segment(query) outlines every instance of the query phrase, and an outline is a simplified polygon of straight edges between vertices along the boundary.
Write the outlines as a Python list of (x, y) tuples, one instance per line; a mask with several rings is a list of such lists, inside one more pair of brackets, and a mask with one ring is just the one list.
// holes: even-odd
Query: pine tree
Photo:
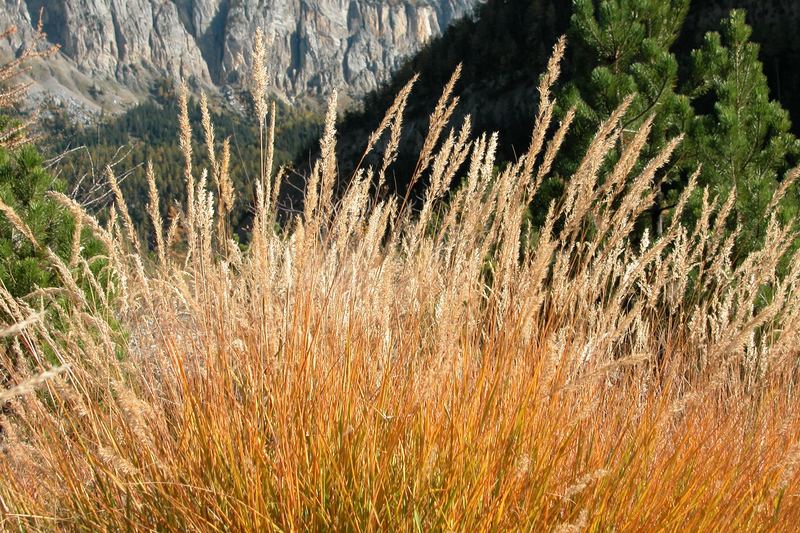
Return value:
[(0, 147), (0, 200), (14, 211), (31, 231), (40, 247), (35, 247), (6, 215), (0, 215), (0, 279), (12, 295), (19, 297), (26, 295), (36, 288), (58, 285), (60, 281), (43, 251), (45, 246), (69, 263), (73, 232), (75, 227), (74, 220), (53, 201), (46, 197), (46, 190), (63, 190), (63, 183), (53, 178), (43, 167), (43, 159), (34, 146), (27, 145), (19, 149), (10, 151)]
[[(13, 297), (22, 297), (36, 288), (58, 285), (60, 281), (44, 251), (48, 249), (68, 263), (73, 247), (74, 219), (45, 194), (49, 190), (64, 191), (65, 184), (51, 175), (44, 167), (43, 158), (27, 134), (31, 120), (0, 114), (0, 199), (4, 209), (0, 216), (0, 281)], [(27, 85), (16, 78), (30, 59), (45, 57), (55, 52), (55, 47), (39, 47), (46, 39), (40, 28), (31, 46), (25, 47), (17, 57), (0, 65), (0, 110), (11, 108), (25, 96)], [(99, 252), (98, 242), (91, 237), (87, 231), (80, 241), (91, 255)], [(13, 28), (0, 34), (0, 38), (13, 34), (17, 30)], [(31, 242), (31, 235), (37, 244)]]
[[(736, 249), (740, 258), (763, 240), (766, 226), (765, 211), (780, 180), (800, 154), (800, 141), (790, 132), (791, 124), (788, 114), (777, 101), (770, 99), (766, 76), (758, 58), (759, 46), (749, 41), (752, 29), (746, 24), (744, 11), (734, 10), (722, 24), (721, 32), (710, 32), (706, 34), (702, 47), (692, 53), (692, 99), (700, 112), (693, 122), (688, 139), (688, 149), (693, 159), (702, 164), (701, 182), (722, 198), (727, 197), (735, 185), (737, 191), (735, 214), (740, 223), (741, 237)], [(785, 220), (798, 214), (797, 188), (789, 191), (781, 207), (781, 215)]]
[[(601, 122), (629, 96), (633, 96), (633, 100), (624, 118), (621, 142), (651, 116), (655, 117), (649, 142), (642, 154), (642, 161), (653, 157), (666, 141), (683, 133), (691, 122), (693, 113), (688, 97), (678, 93), (678, 61), (670, 50), (678, 36), (688, 10), (689, 0), (604, 0), (598, 3), (590, 0), (575, 0), (570, 30), (571, 58), (571, 79), (562, 90), (559, 99), (561, 111), (565, 111), (574, 105), (578, 110), (571, 136), (557, 169), (565, 176), (571, 175)], [(662, 215), (670, 198), (676, 195), (685, 174), (680, 150), (661, 174), (658, 200), (651, 210), (653, 230), (659, 234)]]

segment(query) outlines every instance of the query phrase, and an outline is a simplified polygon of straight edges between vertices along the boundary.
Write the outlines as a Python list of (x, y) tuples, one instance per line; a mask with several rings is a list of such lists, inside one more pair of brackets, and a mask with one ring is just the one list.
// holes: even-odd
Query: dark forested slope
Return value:
[[(454, 118), (454, 126), (458, 126), (464, 115), (470, 113), (477, 131), (501, 131), (499, 157), (510, 161), (527, 146), (537, 102), (536, 86), (554, 43), (561, 34), (569, 34), (573, 4), (572, 0), (490, 0), (469, 19), (462, 20), (407, 61), (388, 84), (366, 96), (362, 108), (345, 115), (339, 127), (341, 134), (339, 149), (343, 174), (347, 176), (348, 163), (357, 160), (367, 135), (379, 122), (398, 91), (417, 72), (420, 78), (410, 99), (405, 118), (406, 128), (398, 162), (393, 166), (393, 180), (401, 191), (413, 165), (427, 127), (427, 119), (445, 83), (460, 62), (464, 70), (455, 92), (461, 97), (460, 112)], [(695, 0), (690, 3), (689, 11), (679, 37), (672, 48), (680, 67), (679, 85), (685, 82), (691, 61), (690, 52), (701, 44), (707, 31), (720, 29), (721, 20), (734, 8), (743, 8), (748, 12), (747, 21), (753, 28), (752, 40), (762, 44), (759, 56), (769, 83), (771, 96), (778, 99), (791, 115), (794, 134), (800, 130), (800, 70), (794, 67), (800, 63), (800, 3), (790, 0)], [(575, 49), (569, 45), (561, 80), (573, 79), (581, 65), (575, 62)], [(603, 2), (595, 0), (594, 4), (597, 9)]]

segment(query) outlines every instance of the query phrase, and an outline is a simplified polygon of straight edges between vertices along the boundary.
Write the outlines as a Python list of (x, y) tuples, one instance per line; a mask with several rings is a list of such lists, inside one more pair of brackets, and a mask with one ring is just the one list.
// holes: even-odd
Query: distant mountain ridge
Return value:
[(269, 58), (272, 89), (289, 98), (323, 95), (336, 86), (347, 96), (358, 97), (384, 83), (403, 60), (446, 29), (455, 20), (469, 13), (480, 0), (29, 0), (0, 0), (0, 26), (16, 25), (20, 31), (11, 41), (0, 43), (0, 51), (14, 54), (25, 39), (30, 39), (41, 11), (48, 41), (61, 46), (60, 54), (34, 71), (38, 91), (48, 91), (70, 104), (111, 109), (137, 99), (158, 79), (186, 79), (198, 87), (217, 87), (240, 82), (242, 67), (246, 68), (255, 29), (261, 27), (270, 40)]

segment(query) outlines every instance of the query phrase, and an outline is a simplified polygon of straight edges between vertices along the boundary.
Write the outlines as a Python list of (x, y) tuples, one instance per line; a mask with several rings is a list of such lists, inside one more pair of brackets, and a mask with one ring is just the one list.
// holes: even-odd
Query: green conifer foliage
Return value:
[[(69, 214), (46, 195), (49, 190), (63, 191), (64, 185), (62, 181), (53, 178), (43, 166), (43, 158), (34, 146), (28, 145), (11, 151), (0, 147), (0, 200), (14, 211), (31, 231), (40, 247), (34, 246), (30, 241), (5, 215), (0, 214), (0, 280), (13, 296), (20, 297), (26, 295), (38, 287), (59, 286), (60, 281), (49, 260), (45, 257), (44, 248), (48, 248), (68, 264), (70, 259), (75, 222)], [(98, 253), (98, 244), (86, 233), (81, 239), (86, 252)]]
[[(791, 124), (788, 113), (770, 95), (762, 65), (758, 58), (759, 46), (749, 41), (752, 29), (746, 24), (744, 11), (734, 10), (722, 24), (721, 32), (710, 32), (706, 34), (702, 47), (692, 53), (692, 97), (696, 103), (713, 102), (706, 113), (700, 114), (694, 119), (688, 138), (691, 157), (702, 164), (701, 184), (708, 185), (712, 192), (723, 198), (736, 186), (735, 214), (740, 222), (742, 235), (736, 252), (741, 257), (763, 239), (766, 228), (765, 212), (780, 181), (800, 153), (800, 141), (790, 132)], [(798, 214), (797, 188), (793, 188), (782, 202), (780, 215), (785, 219)]]
[[(572, 75), (559, 96), (560, 108), (564, 111), (574, 106), (578, 109), (575, 124), (558, 169), (565, 176), (571, 175), (601, 122), (629, 96), (634, 98), (625, 116), (620, 142), (624, 143), (650, 116), (654, 117), (650, 141), (643, 153), (644, 160), (654, 157), (666, 141), (683, 133), (692, 119), (693, 111), (688, 98), (678, 92), (678, 61), (670, 49), (677, 38), (688, 10), (689, 0), (604, 0), (598, 3), (591, 0), (575, 0), (570, 31), (570, 45), (572, 49)], [(682, 153), (680, 149), (660, 176), (660, 192), (658, 201), (652, 210), (654, 231), (661, 227), (661, 216), (671, 196), (676, 196), (683, 174)]]
[[(721, 23), (721, 32), (708, 32), (700, 49), (692, 51), (688, 79), (681, 80), (678, 60), (671, 50), (680, 33), (689, 5), (688, 0), (575, 0), (570, 32), (572, 51), (571, 76), (559, 95), (562, 111), (575, 106), (578, 112), (574, 128), (558, 169), (563, 176), (570, 176), (601, 122), (630, 95), (633, 101), (626, 115), (620, 145), (650, 116), (654, 117), (653, 128), (642, 161), (651, 158), (672, 138), (683, 134), (684, 140), (668, 165), (659, 176), (657, 201), (651, 211), (649, 226), (655, 234), (660, 233), (663, 221), (692, 172), (701, 166), (700, 186), (709, 186), (712, 195), (724, 199), (736, 186), (737, 196), (734, 213), (742, 223), (736, 250), (738, 261), (763, 240), (767, 225), (765, 212), (780, 181), (800, 156), (800, 145), (792, 133), (789, 115), (778, 102), (770, 98), (768, 83), (758, 56), (759, 46), (750, 42), (751, 30), (745, 21), (745, 12), (735, 10)], [(797, 214), (799, 202), (796, 188), (789, 191), (779, 208), (784, 221)]]

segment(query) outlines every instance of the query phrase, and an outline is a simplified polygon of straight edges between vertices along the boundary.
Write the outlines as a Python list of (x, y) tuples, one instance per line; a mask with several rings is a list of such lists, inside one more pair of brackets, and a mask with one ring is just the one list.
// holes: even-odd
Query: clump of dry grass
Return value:
[[(631, 244), (634, 221), (652, 204), (654, 174), (669, 158), (676, 140), (636, 175), (630, 175), (650, 127), (647, 122), (609, 173), (601, 174), (603, 159), (619, 138), (622, 107), (601, 128), (561, 200), (552, 204), (534, 246), (523, 225), (523, 214), (560, 145), (569, 120), (546, 142), (553, 115), (547, 84), (554, 80), (563, 43), (557, 45), (528, 152), (495, 174), (496, 135), (472, 137), (469, 121), (441, 140), (454, 104), (448, 84), (415, 173), (432, 183), (420, 212), (413, 215), (402, 199), (370, 197), (373, 169), (359, 169), (342, 197), (335, 199), (335, 130), (330, 119), (323, 140), (323, 158), (313, 171), (304, 212), (283, 232), (273, 231), (275, 181), (263, 156), (256, 229), (248, 252), (225, 248), (226, 237), (214, 223), (229, 201), (214, 202), (204, 173), (198, 181), (186, 163), (189, 204), (163, 240), (154, 173), (148, 172), (159, 267), (137, 252), (122, 198), (106, 228), (64, 197), (56, 196), (105, 242), (116, 301), (82, 295), (64, 306), (56, 297), (49, 304), (70, 327), (63, 330), (36, 319), (48, 295), (33, 304), (14, 300), (0, 287), (0, 308), (25, 326), (13, 330), (17, 343), (0, 347), (10, 398), (0, 417), (0, 507), (3, 528), (26, 530), (431, 530), (791, 530), (800, 520), (800, 415), (796, 410), (800, 332), (800, 257), (779, 277), (778, 265), (796, 234), (770, 217), (766, 245), (737, 267), (730, 262), (731, 240), (721, 229), (731, 202), (706, 197), (704, 216), (693, 232), (677, 222), (695, 181), (682, 197), (672, 223), (660, 237)], [(394, 139), (408, 92), (404, 91), (382, 125)], [(178, 224), (186, 224), (188, 258), (173, 251)], [(464, 184), (443, 204), (442, 192), (460, 175)], [(125, 339), (107, 325), (110, 312), (126, 327)], [(64, 372), (49, 371), (44, 352), (57, 359)], [(192, 132), (184, 127), (180, 134), (187, 151)], [(395, 157), (391, 143), (381, 176)], [(206, 125), (209, 150), (217, 149)]]

